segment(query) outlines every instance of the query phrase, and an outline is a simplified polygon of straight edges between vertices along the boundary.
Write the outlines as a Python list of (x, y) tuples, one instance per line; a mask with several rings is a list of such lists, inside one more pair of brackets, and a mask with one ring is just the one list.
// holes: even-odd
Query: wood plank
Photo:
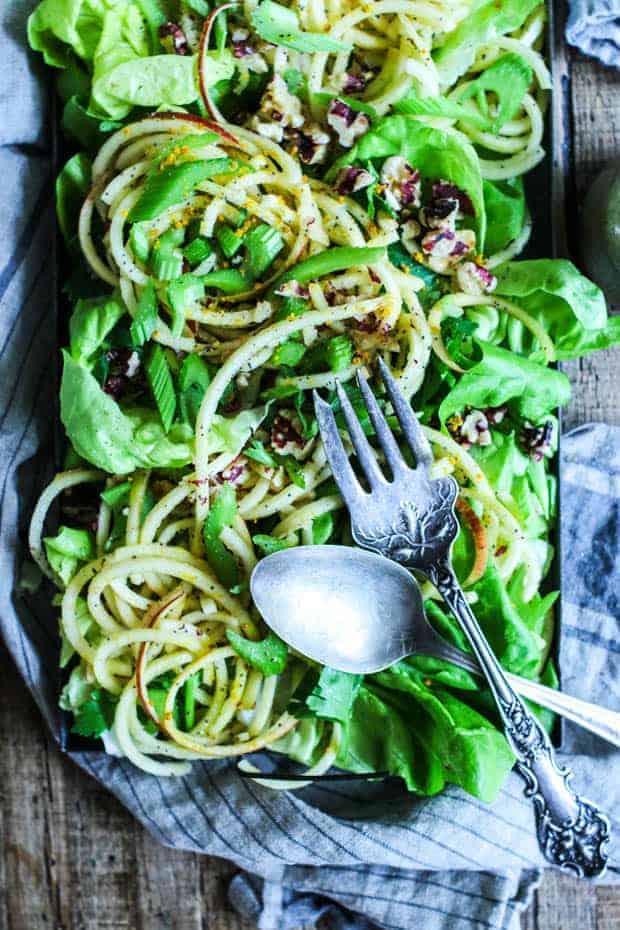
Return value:
[(537, 930), (599, 930), (596, 921), (597, 896), (595, 886), (577, 880), (557, 872), (547, 872), (542, 887), (538, 892), (535, 908), (536, 923), (534, 925)]

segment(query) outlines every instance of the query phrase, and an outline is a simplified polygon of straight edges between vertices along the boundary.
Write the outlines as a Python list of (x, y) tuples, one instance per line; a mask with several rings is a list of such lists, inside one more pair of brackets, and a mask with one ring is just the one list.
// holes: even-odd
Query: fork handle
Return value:
[(610, 828), (608, 820), (592, 802), (578, 796), (569, 785), (571, 770), (558, 764), (553, 747), (544, 729), (512, 688), (469, 606), (450, 563), (446, 560), (426, 570), (428, 576), (460, 623), (478, 661), (493, 695), (504, 726), (505, 735), (517, 759), (517, 768), (526, 783), (526, 796), (533, 799), (539, 844), (546, 859), (554, 865), (570, 870), (582, 877), (595, 877), (603, 874), (607, 865)]

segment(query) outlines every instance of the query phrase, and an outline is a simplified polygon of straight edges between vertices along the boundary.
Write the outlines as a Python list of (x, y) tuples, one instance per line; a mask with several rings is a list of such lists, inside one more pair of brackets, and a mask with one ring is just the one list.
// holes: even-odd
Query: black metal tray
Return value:
[[(547, 115), (544, 141), (546, 157), (525, 179), (526, 197), (532, 217), (532, 235), (522, 257), (563, 256), (568, 254), (566, 226), (566, 183), (572, 158), (568, 71), (565, 64), (564, 44), (565, 4), (553, 5), (552, 0), (547, 0), (548, 17), (547, 32), (547, 59), (551, 69), (553, 86), (550, 109)], [(371, 776), (355, 775), (335, 772), (312, 779), (313, 784), (300, 790), (299, 795), (313, 805), (345, 817), (371, 816), (376, 805), (402, 798), (409, 794), (400, 778), (378, 774)], [(55, 270), (54, 302), (59, 346), (66, 345), (71, 304), (62, 288), (71, 268), (59, 228), (56, 223), (53, 250)], [(561, 619), (561, 562), (559, 522), (561, 513), (561, 486), (558, 451), (553, 464), (558, 481), (558, 519), (552, 533), (554, 559), (545, 583), (547, 590), (560, 590), (560, 596), (554, 608), (555, 620), (551, 653), (559, 673), (559, 644)], [(72, 714), (61, 711), (60, 745), (63, 752), (101, 751), (101, 741), (81, 737), (71, 732)], [(250, 757), (266, 774), (277, 770), (279, 777), (298, 777), (301, 768), (275, 753), (266, 751)], [(71, 154), (60, 131), (60, 108), (55, 98), (52, 106), (53, 124), (53, 169), (55, 178), (65, 161)], [(60, 469), (65, 441), (59, 417), (57, 389), (55, 395), (56, 434), (55, 439), (55, 461)], [(562, 725), (560, 720), (552, 733), (554, 745), (561, 745)], [(59, 669), (58, 694), (66, 682), (68, 671)], [(56, 372), (56, 387), (60, 378), (60, 364)]]

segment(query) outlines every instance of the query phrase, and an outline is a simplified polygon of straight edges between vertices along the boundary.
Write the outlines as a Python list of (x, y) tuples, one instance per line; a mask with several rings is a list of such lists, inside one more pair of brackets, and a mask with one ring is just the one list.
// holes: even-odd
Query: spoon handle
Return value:
[[(504, 671), (505, 677), (516, 693), (570, 720), (585, 729), (599, 736), (615, 746), (620, 747), (620, 713), (590, 702), (585, 701), (526, 678)], [(465, 652), (442, 639), (437, 642), (434, 637), (429, 646), (429, 654), (450, 662), (475, 675), (483, 674), (476, 660)]]
[(543, 727), (513, 690), (469, 606), (448, 560), (442, 560), (427, 568), (427, 574), (459, 621), (487, 680), (502, 720), (506, 737), (517, 759), (517, 768), (526, 783), (526, 796), (533, 799), (540, 847), (546, 859), (554, 865), (572, 871), (581, 877), (596, 877), (603, 874), (607, 865), (610, 828), (608, 820), (592, 802), (578, 796), (569, 785), (570, 771), (558, 764), (553, 747)]
[(567, 694), (513, 674), (505, 673), (507, 679), (517, 693), (541, 706), (553, 711), (606, 740), (614, 746), (620, 747), (620, 714), (599, 705), (579, 699)]

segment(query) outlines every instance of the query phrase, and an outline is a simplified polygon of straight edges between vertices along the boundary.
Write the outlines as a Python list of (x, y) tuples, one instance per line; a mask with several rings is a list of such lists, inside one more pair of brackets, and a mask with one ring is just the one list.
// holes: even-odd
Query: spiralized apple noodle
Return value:
[[(181, 335), (173, 335), (164, 293), (159, 295), (160, 316), (152, 339), (178, 352), (199, 352), (219, 366), (205, 393), (196, 422), (194, 461), (176, 483), (146, 470), (131, 475), (124, 537), (113, 539), (110, 507), (101, 500), (96, 526), (96, 558), (80, 569), (62, 592), (60, 626), (90, 681), (118, 697), (112, 732), (119, 750), (140, 769), (156, 775), (182, 775), (196, 758), (238, 757), (273, 745), (299, 723), (278, 699), (279, 678), (250, 666), (228, 643), (227, 629), (256, 641), (262, 636), (259, 618), (246, 590), (257, 559), (250, 524), (269, 516), (277, 521), (270, 533), (278, 540), (311, 543), (313, 520), (344, 508), (338, 493), (320, 493), (331, 473), (319, 438), (313, 439), (300, 467), (302, 481), (293, 482), (285, 472), (242, 455), (210, 452), (209, 439), (214, 417), (229, 383), (260, 370), (279, 345), (296, 333), (310, 346), (318, 331), (355, 334), (356, 355), (345, 369), (281, 378), (279, 383), (305, 391), (351, 380), (358, 370), (370, 372), (378, 355), (386, 361), (408, 400), (418, 392), (434, 352), (450, 369), (461, 371), (440, 338), (444, 316), (474, 312), (485, 321), (488, 339), (511, 326), (514, 339), (535, 338), (548, 362), (554, 359), (554, 346), (536, 320), (507, 300), (458, 292), (444, 297), (425, 314), (416, 295), (424, 282), (394, 266), (387, 258), (318, 278), (307, 285), (310, 308), (303, 316), (277, 320), (270, 298), (270, 285), (294, 264), (331, 246), (384, 247), (398, 240), (398, 225), (393, 219), (371, 220), (360, 204), (303, 175), (301, 165), (278, 144), (239, 127), (172, 112), (148, 117), (119, 130), (105, 142), (93, 164), (92, 187), (80, 214), (79, 242), (92, 271), (105, 283), (118, 288), (131, 317), (149, 280), (149, 269), (133, 254), (127, 227), (129, 213), (142, 194), (153, 159), (161, 149), (183, 153), (183, 137), (205, 133), (205, 145), (191, 148), (197, 158), (232, 158), (242, 170), (196, 183), (182, 202), (141, 225), (153, 239), (180, 223), (199, 218), (203, 235), (210, 235), (218, 218), (236, 221), (240, 211), (279, 229), (286, 246), (265, 279), (243, 294), (216, 296), (186, 312)], [(379, 0), (372, 4), (342, 0), (318, 0), (297, 6), (302, 28), (353, 41), (355, 55), (382, 67), (364, 96), (380, 115), (413, 86), (426, 95), (439, 94), (439, 77), (430, 52), (471, 10), (470, 0)], [(524, 565), (526, 590), (534, 593), (541, 570), (510, 503), (494, 491), (474, 458), (448, 434), (424, 427), (435, 456), (434, 475), (454, 475), (460, 484), (459, 514), (472, 531), (477, 553), (466, 588), (480, 577), (491, 554), (503, 581)], [(470, 72), (482, 72), (507, 51), (516, 51), (532, 68), (536, 85), (524, 98), (521, 112), (494, 136), (463, 122), (455, 126), (475, 144), (506, 156), (499, 161), (481, 160), (485, 178), (500, 179), (527, 172), (541, 158), (542, 112), (550, 78), (539, 52), (544, 20), (542, 11), (533, 14), (518, 35), (500, 38), (480, 50)], [(202, 552), (201, 530), (209, 509), (209, 494), (234, 460), (243, 462), (242, 477), (234, 486), (238, 513), (220, 540), (239, 563), (241, 583), (235, 595), (219, 583)], [(32, 519), (29, 542), (36, 562), (62, 588), (45, 557), (42, 539), (47, 515), (61, 493), (84, 482), (114, 487), (118, 480), (97, 470), (80, 468), (59, 473), (41, 496)], [(350, 53), (308, 55), (308, 82), (312, 91), (340, 91)], [(189, 678), (197, 679), (195, 723), (183, 731), (174, 719), (175, 699)], [(321, 758), (306, 773), (309, 777), (325, 773), (338, 754), (343, 729), (335, 723), (326, 725)], [(166, 673), (171, 680), (161, 713), (149, 699), (148, 684)], [(529, 234), (529, 217), (519, 238), (487, 263), (490, 268), (519, 253)], [(278, 47), (273, 67), (281, 72), (300, 56)], [(291, 691), (305, 670), (301, 658), (293, 664)], [(84, 603), (93, 622), (85, 633), (79, 622)], [(467, 74), (450, 94), (457, 100), (472, 78)], [(146, 516), (142, 505), (148, 492), (156, 499)], [(95, 233), (94, 217), (103, 220), (104, 235)], [(280, 787), (300, 787), (300, 782), (281, 782)], [(254, 4), (243, 4), (248, 18)], [(424, 594), (437, 596), (428, 584)]]

